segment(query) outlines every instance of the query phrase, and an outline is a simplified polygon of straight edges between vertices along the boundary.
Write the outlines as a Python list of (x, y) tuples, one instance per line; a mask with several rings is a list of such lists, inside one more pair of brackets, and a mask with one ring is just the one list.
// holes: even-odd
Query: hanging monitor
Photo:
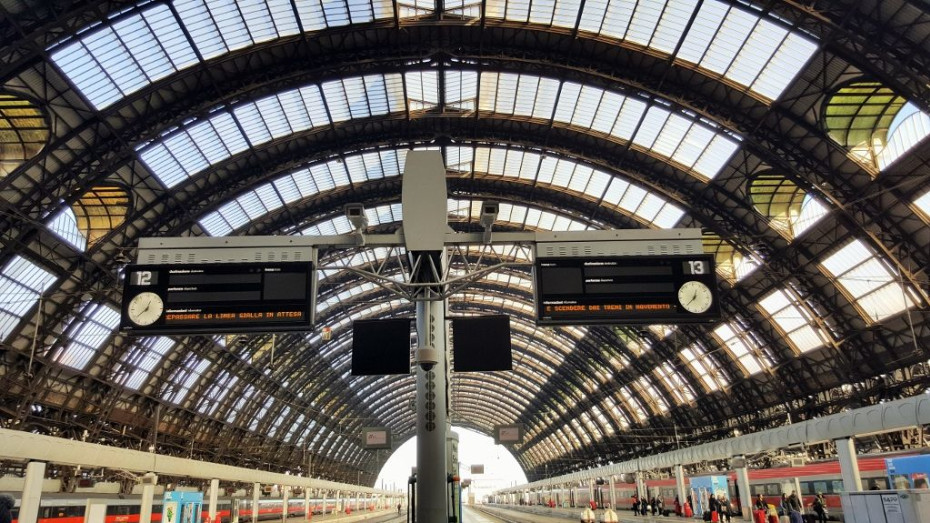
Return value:
[(452, 319), (453, 371), (458, 372), (471, 372), (504, 371), (512, 370), (510, 323), (508, 316), (497, 315), (493, 316), (458, 317)]
[(353, 320), (352, 359), (351, 374), (355, 376), (378, 375), (410, 374), (411, 333), (411, 324), (410, 319), (384, 319), (380, 320)]

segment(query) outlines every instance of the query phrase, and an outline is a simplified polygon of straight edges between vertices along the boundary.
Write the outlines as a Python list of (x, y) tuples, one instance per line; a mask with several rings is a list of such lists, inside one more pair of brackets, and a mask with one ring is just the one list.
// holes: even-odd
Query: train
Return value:
[[(83, 523), (88, 499), (107, 503), (105, 523), (139, 523), (141, 508), (141, 497), (136, 495), (121, 498), (110, 495), (66, 494), (59, 493), (42, 495), (37, 523)], [(241, 523), (250, 523), (254, 521), (282, 519), (283, 499), (267, 499), (259, 500), (257, 517), (253, 520), (252, 500), (244, 498), (219, 498), (217, 504), (217, 516), (213, 523), (231, 523), (235, 518)], [(359, 509), (354, 498), (341, 499), (338, 508), (335, 499), (312, 498), (310, 502), (310, 513), (318, 515), (347, 507), (354, 511)], [(299, 517), (306, 516), (303, 498), (288, 499), (287, 517)], [(161, 522), (163, 500), (157, 497), (153, 501), (151, 521), (157, 523)], [(370, 500), (358, 500), (363, 510), (374, 510), (374, 502)], [(12, 511), (12, 523), (18, 523), (19, 499)], [(207, 506), (204, 503), (201, 522), (209, 522)]]
[[(830, 520), (844, 521), (840, 495), (845, 490), (838, 461), (831, 460), (793, 466), (748, 470), (750, 495), (753, 500), (761, 494), (767, 503), (777, 507), (780, 503), (782, 494), (789, 494), (799, 487), (803, 506), (809, 508), (818, 492), (824, 495)], [(893, 457), (886, 455), (865, 456), (858, 459), (862, 490), (877, 490), (911, 488), (927, 488), (930, 471), (930, 454), (909, 455), (898, 454)], [(610, 504), (609, 486), (606, 481), (598, 481), (592, 492), (586, 484), (570, 488), (555, 488), (551, 491), (543, 490), (527, 501), (531, 504), (550, 504), (565, 507), (586, 507), (592, 503), (601, 509)], [(665, 512), (674, 511), (674, 501), (678, 496), (674, 477), (663, 479), (650, 479), (645, 482), (649, 497), (662, 499)], [(731, 505), (731, 514), (740, 514), (740, 494), (734, 471), (716, 473), (726, 478), (726, 492), (716, 491), (714, 495), (725, 495)], [(614, 483), (614, 494), (618, 510), (631, 509), (636, 490), (635, 483)], [(685, 479), (685, 492), (693, 501), (703, 495), (694, 487), (701, 476)]]

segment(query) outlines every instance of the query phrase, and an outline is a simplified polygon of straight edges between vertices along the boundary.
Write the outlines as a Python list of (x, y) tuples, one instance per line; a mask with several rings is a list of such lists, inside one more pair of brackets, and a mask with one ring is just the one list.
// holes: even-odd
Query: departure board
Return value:
[(227, 263), (205, 264), (131, 265), (127, 267), (123, 293), (122, 313), (120, 329), (132, 334), (197, 334), (262, 332), (288, 330), (307, 330), (312, 326), (315, 297), (313, 264), (309, 262), (282, 262), (278, 263)]
[(537, 323), (545, 325), (614, 324), (658, 324), (699, 323), (718, 320), (720, 316), (713, 255), (699, 255), (579, 257), (536, 258), (535, 269)]

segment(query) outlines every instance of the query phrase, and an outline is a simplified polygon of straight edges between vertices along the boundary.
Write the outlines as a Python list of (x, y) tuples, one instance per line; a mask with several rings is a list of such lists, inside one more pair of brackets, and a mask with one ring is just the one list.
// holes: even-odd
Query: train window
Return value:
[(825, 481), (815, 481), (810, 483), (812, 486), (812, 490), (811, 494), (815, 495), (818, 493), (828, 493), (828, 483)]
[(781, 489), (779, 484), (775, 483), (764, 484), (765, 488), (765, 495), (770, 496), (776, 496), (781, 494)]
[(861, 480), (863, 490), (885, 490), (889, 489), (888, 479), (883, 477), (881, 478), (866, 478)]
[(162, 512), (162, 505), (153, 505), (152, 509), (152, 513), (155, 514), (161, 514)]
[(843, 480), (832, 480), (830, 483), (830, 493), (834, 494), (844, 492), (844, 485)]

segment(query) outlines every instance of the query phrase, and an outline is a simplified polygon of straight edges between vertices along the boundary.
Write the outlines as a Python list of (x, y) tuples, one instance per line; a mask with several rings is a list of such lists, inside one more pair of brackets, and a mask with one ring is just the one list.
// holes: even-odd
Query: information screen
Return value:
[(581, 258), (566, 257), (537, 258), (535, 268), (537, 323), (548, 325), (698, 323), (718, 320), (720, 316), (713, 256), (704, 254), (684, 256), (624, 256)]
[(307, 330), (311, 327), (314, 297), (313, 281), (314, 269), (311, 262), (284, 262), (280, 263), (133, 265), (126, 268), (120, 329), (133, 334), (195, 334), (263, 332), (287, 330)]

